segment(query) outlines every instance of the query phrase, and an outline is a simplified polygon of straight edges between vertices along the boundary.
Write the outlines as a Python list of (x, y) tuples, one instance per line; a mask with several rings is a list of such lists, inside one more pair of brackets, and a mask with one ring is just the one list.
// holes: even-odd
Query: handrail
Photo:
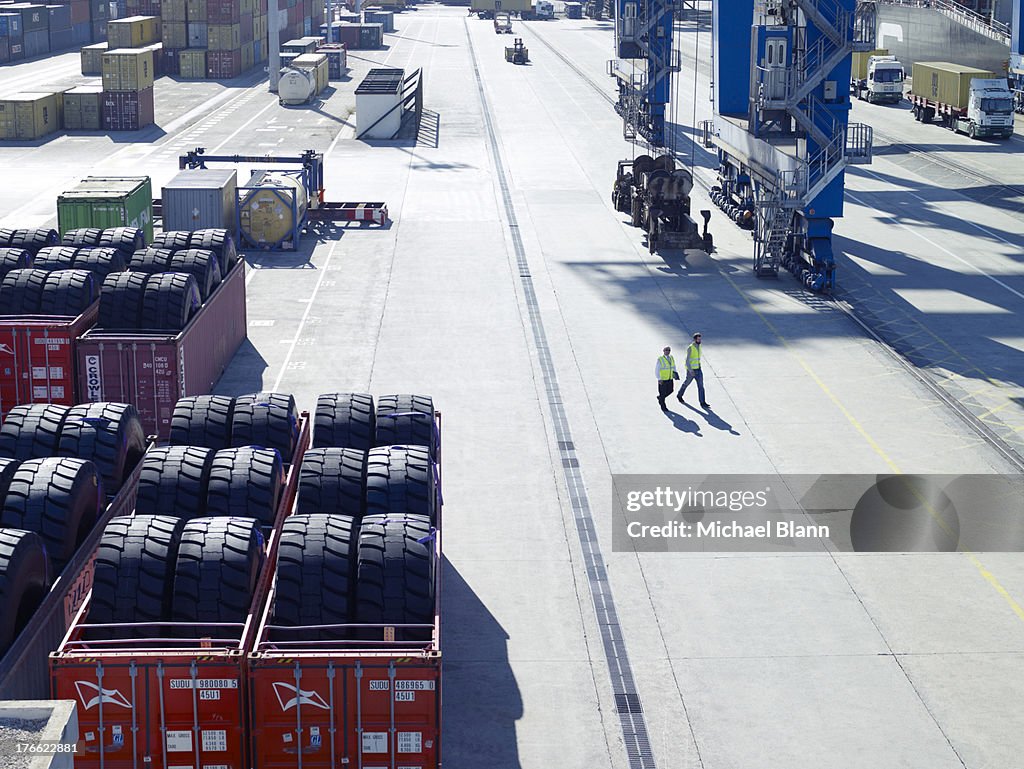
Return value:
[(1009, 26), (994, 19), (986, 17), (952, 0), (877, 0), (886, 4), (933, 9), (938, 11), (967, 27), (996, 41), (1009, 45), (1011, 41), (1011, 31)]

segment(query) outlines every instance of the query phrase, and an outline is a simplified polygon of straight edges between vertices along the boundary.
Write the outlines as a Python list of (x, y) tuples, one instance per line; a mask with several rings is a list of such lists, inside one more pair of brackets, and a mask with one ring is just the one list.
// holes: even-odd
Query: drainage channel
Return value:
[(466, 33), (491, 153), (499, 183), (506, 220), (510, 233), (530, 325), (543, 378), (547, 401), (585, 565), (591, 596), (601, 633), (605, 659), (609, 672), (629, 765), (633, 769), (657, 769), (651, 748), (642, 704), (636, 687), (600, 547), (567, 416), (565, 411), (529, 265), (520, 233), (509, 187), (507, 173), (502, 161), (495, 131), (491, 119), (469, 28), (466, 23)]

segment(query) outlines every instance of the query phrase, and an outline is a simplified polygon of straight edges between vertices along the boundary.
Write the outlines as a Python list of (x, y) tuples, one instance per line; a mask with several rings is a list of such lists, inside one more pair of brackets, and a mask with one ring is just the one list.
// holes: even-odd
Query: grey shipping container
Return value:
[(162, 188), (163, 230), (193, 230), (220, 227), (233, 232), (235, 224), (235, 210), (237, 175), (236, 170), (212, 169), (183, 170)]
[(171, 416), (175, 404), (180, 397), (209, 394), (246, 336), (245, 263), (240, 259), (219, 286), (182, 331), (175, 334), (168, 332), (105, 332), (94, 329), (79, 337), (77, 355), (79, 402), (112, 401), (133, 403), (137, 408), (146, 432), (166, 438), (169, 434)]
[(10, 5), (5, 8), (21, 13), (22, 17), (23, 31), (26, 33), (30, 31), (48, 30), (49, 24), (49, 15), (45, 5), (24, 3)]
[(49, 29), (51, 33), (56, 30), (70, 29), (71, 25), (71, 5), (48, 5), (46, 8), (49, 15)]
[(383, 43), (383, 26), (380, 24), (363, 24), (360, 29), (360, 48), (365, 49), (377, 49), (382, 47)]
[(42, 56), (50, 52), (48, 30), (43, 29), (41, 30), (26, 31), (24, 37), (25, 54), (26, 58), (32, 58)]
[(208, 26), (207, 22), (191, 22), (187, 23), (188, 43), (189, 48), (205, 49), (208, 44)]

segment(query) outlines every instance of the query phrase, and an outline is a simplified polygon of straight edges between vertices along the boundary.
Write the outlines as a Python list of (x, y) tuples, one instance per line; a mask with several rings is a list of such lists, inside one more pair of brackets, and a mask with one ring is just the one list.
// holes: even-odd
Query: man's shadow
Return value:
[[(704, 419), (710, 427), (724, 431), (736, 436), (740, 435), (731, 425), (711, 410), (703, 411), (685, 402), (680, 405), (682, 405), (694, 412)], [(681, 419), (686, 419), (682, 416)]]
[(670, 409), (667, 409), (662, 412), (673, 424), (674, 427), (682, 432), (694, 434), (697, 437), (703, 437), (700, 431), (699, 425), (694, 421), (681, 414), (676, 413)]

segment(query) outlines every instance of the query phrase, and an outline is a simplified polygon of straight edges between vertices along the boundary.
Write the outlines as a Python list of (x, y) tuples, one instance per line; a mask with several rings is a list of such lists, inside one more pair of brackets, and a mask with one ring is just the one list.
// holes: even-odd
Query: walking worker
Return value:
[(680, 403), (684, 403), (683, 394), (691, 381), (696, 380), (700, 404), (704, 409), (710, 409), (710, 405), (706, 402), (701, 363), (701, 346), (702, 336), (699, 332), (693, 334), (693, 341), (687, 348), (685, 361), (686, 377), (679, 391), (677, 399)]
[(673, 380), (679, 380), (679, 375), (677, 371), (674, 359), (671, 355), (671, 348), (667, 346), (663, 350), (663, 355), (659, 357), (656, 366), (656, 375), (658, 382), (658, 394), (657, 398), (660, 406), (663, 411), (668, 411), (665, 401), (672, 393), (674, 388)]

